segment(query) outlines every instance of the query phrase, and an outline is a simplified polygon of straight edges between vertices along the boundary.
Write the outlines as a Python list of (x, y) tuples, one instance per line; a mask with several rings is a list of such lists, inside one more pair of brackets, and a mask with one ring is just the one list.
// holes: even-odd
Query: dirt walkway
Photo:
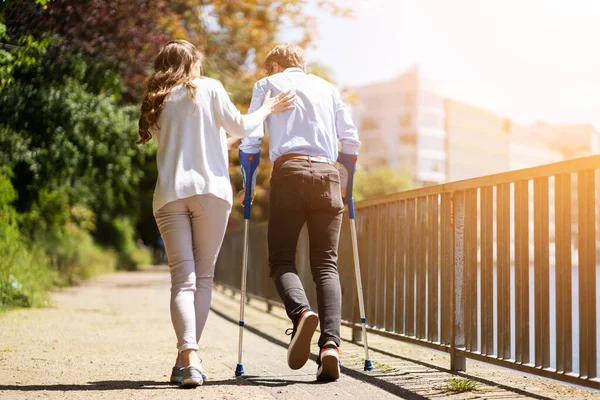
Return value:
[(247, 331), (244, 363), (248, 376), (242, 379), (233, 378), (237, 352), (237, 300), (219, 291), (213, 296), (213, 310), (200, 345), (204, 368), (211, 375), (209, 384), (194, 390), (182, 390), (166, 382), (175, 356), (174, 338), (168, 312), (169, 278), (165, 269), (141, 272), (115, 274), (90, 281), (79, 287), (62, 290), (54, 295), (54, 308), (16, 311), (0, 315), (0, 399), (48, 398), (53, 399), (180, 399), (266, 399), (354, 398), (367, 399), (405, 398), (412, 399), (445, 398), (461, 399), (474, 398), (553, 398), (600, 398), (597, 393), (469, 362), (469, 376), (479, 379), (481, 390), (473, 393), (453, 394), (443, 390), (448, 378), (446, 355), (371, 335), (376, 372), (368, 375), (361, 371), (361, 347), (349, 342), (350, 330), (343, 330), (342, 360), (344, 367), (342, 378), (337, 383), (321, 384), (314, 382), (315, 363), (311, 361), (300, 371), (290, 371), (285, 362), (287, 336), (283, 333), (289, 324), (280, 309), (267, 315), (264, 304), (253, 301), (247, 309)]

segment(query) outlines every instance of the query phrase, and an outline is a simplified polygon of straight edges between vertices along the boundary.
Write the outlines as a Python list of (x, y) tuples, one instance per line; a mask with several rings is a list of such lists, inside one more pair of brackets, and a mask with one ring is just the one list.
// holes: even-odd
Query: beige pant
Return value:
[(171, 300), (170, 305), (171, 317), (178, 341), (177, 346), (179, 352), (190, 349), (197, 349), (208, 316), (211, 298), (215, 264), (224, 236), (231, 207), (228, 202), (215, 196), (208, 194), (194, 196), (170, 202), (157, 211), (155, 217), (165, 246), (171, 273)]

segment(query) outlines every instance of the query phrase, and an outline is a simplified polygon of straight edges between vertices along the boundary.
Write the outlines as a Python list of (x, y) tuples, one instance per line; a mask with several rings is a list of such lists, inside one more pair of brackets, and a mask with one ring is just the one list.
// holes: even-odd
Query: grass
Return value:
[(136, 248), (131, 251), (131, 258), (134, 263), (138, 266), (148, 266), (153, 264), (153, 255), (150, 249), (142, 248)]
[(374, 372), (380, 372), (384, 373), (396, 371), (398, 369), (394, 367), (389, 365), (380, 363), (375, 361), (372, 361), (373, 366), (374, 368)]
[(87, 279), (112, 272), (117, 268), (118, 262), (118, 256), (114, 250), (104, 248), (96, 244), (90, 234), (82, 229), (73, 224), (68, 224), (60, 235), (56, 237), (42, 235), (38, 236), (44, 245), (47, 254), (53, 261), (53, 268), (59, 272), (59, 284), (64, 285), (73, 285), (84, 279)]
[(47, 240), (42, 236), (36, 241), (27, 240), (18, 230), (15, 226), (0, 225), (0, 312), (15, 308), (47, 306), (49, 298), (48, 293), (53, 287), (71, 285), (83, 280), (114, 271), (117, 265), (117, 255), (114, 250), (106, 249), (95, 244), (90, 234), (79, 229), (68, 226), (60, 240)]
[(50, 268), (50, 261), (39, 247), (26, 245), (21, 239), (5, 229), (0, 236), (0, 311), (21, 307), (42, 306), (47, 305), (48, 298), (47, 293), (52, 286), (56, 276), (55, 272)]
[(470, 392), (479, 390), (480, 388), (478, 383), (469, 379), (459, 378), (450, 378), (447, 385), (444, 388), (445, 390), (457, 393)]
[(0, 312), (15, 308), (47, 306), (49, 299), (48, 293), (52, 288), (76, 284), (82, 280), (113, 272), (118, 268), (134, 270), (138, 265), (151, 264), (153, 254), (147, 249), (139, 249), (134, 240), (134, 227), (128, 219), (118, 219), (114, 220), (115, 234), (111, 248), (100, 247), (91, 235), (94, 227), (94, 214), (92, 210), (82, 206), (67, 206), (68, 198), (64, 192), (49, 192), (44, 194), (39, 201), (42, 208), (38, 207), (24, 214), (19, 214), (12, 204), (17, 199), (17, 193), (3, 168), (0, 172)]

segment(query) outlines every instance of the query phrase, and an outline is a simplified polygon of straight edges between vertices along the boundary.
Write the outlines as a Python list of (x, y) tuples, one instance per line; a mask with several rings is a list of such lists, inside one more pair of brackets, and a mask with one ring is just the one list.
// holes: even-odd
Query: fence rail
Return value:
[[(452, 370), (464, 370), (468, 358), (546, 377), (600, 389), (598, 377), (599, 346), (597, 289), (600, 264), (600, 156), (591, 156), (538, 167), (423, 188), (365, 200), (357, 204), (357, 225), (363, 284), (370, 331), (450, 353)], [(250, 238), (248, 293), (270, 301), (280, 302), (269, 276), (266, 224), (253, 226)], [(342, 287), (342, 317), (347, 325), (356, 326), (359, 320), (349, 227), (346, 220), (342, 229), (339, 252), (339, 268)], [(216, 273), (216, 282), (239, 289), (243, 237), (240, 231), (226, 234)], [(298, 245), (297, 268), (312, 305), (316, 307), (316, 296), (310, 273), (308, 237), (303, 232)]]

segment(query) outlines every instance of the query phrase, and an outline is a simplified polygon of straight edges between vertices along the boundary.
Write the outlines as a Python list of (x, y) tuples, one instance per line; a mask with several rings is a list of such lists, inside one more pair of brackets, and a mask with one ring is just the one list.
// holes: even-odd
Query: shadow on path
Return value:
[[(436, 370), (442, 372), (451, 374), (479, 382), (488, 386), (508, 391), (521, 396), (526, 396), (540, 400), (553, 400), (551, 398), (508, 386), (492, 381), (463, 373), (451, 371), (442, 367), (417, 360), (412, 359), (388, 352), (377, 348), (369, 347), (369, 350), (388, 356)], [(342, 366), (340, 371), (344, 374), (358, 380), (371, 384), (392, 394), (408, 400), (419, 400), (428, 399), (428, 397), (418, 394), (375, 376), (371, 375)], [(248, 376), (245, 378), (255, 383), (268, 386), (286, 386), (289, 384), (320, 384), (320, 382), (293, 381), (282, 379), (261, 378)], [(288, 348), (288, 343), (281, 341), (254, 327), (246, 324), (245, 329), (270, 342), (285, 348)], [(211, 307), (211, 311), (218, 316), (232, 323), (237, 325), (238, 321)], [(316, 362), (317, 356), (311, 353), (310, 359)], [(357, 344), (349, 340), (342, 340), (349, 343)], [(401, 373), (397, 375), (406, 375), (409, 373)], [(240, 380), (234, 380), (239, 383)]]
[(327, 382), (296, 380), (293, 374), (288, 380), (285, 376), (271, 377), (245, 375), (244, 377), (228, 379), (229, 380), (212, 381), (208, 381), (204, 384), (205, 386), (220, 385), (224, 385), (247, 386), (251, 385), (267, 387), (282, 387), (299, 384), (312, 385), (316, 385), (327, 384)]
[[(408, 400), (427, 400), (428, 398), (386, 381), (342, 366), (340, 371), (344, 374), (360, 381), (371, 384), (392, 394)], [(275, 386), (286, 386), (292, 384), (321, 384), (320, 382), (312, 381), (290, 381), (278, 378), (277, 379), (267, 378), (260, 378), (249, 376), (245, 378), (254, 383)], [(288, 343), (282, 341), (269, 335), (253, 326), (245, 325), (245, 329), (270, 342), (285, 348), (288, 348)], [(238, 321), (211, 307), (211, 311), (218, 316), (232, 323), (237, 325)], [(310, 359), (316, 362), (316, 355), (311, 353)]]
[(150, 389), (154, 390), (159, 389), (173, 389), (178, 387), (167, 382), (147, 381), (115, 380), (117, 381), (106, 381), (90, 382), (86, 384), (73, 384), (27, 385), (0, 385), (0, 391), (81, 391), (97, 391)]
[[(436, 365), (402, 356), (397, 354), (391, 353), (381, 349), (369, 346), (369, 351), (377, 353), (394, 358), (415, 364), (442, 372), (448, 373), (484, 384), (493, 387), (499, 388), (522, 396), (526, 396), (540, 400), (553, 400), (553, 399), (545, 396), (533, 393), (520, 389), (509, 386), (482, 378), (470, 375), (466, 373), (453, 371)], [(358, 343), (343, 338), (342, 341), (349, 343), (357, 344)], [(398, 375), (405, 375), (404, 372)]]
[[(79, 391), (86, 392), (124, 390), (180, 390), (178, 385), (163, 381), (150, 381), (116, 380), (114, 381), (97, 381), (84, 384), (16, 385), (0, 385), (0, 391), (34, 392), (39, 391)], [(297, 380), (295, 375), (289, 375), (290, 380), (285, 376), (269, 377), (248, 375), (241, 378), (235, 378), (224, 380), (207, 381), (204, 386), (221, 386), (225, 385), (238, 386), (250, 386), (283, 387), (291, 385), (320, 385), (325, 383), (314, 380), (309, 381)], [(443, 367), (391, 353), (381, 349), (370, 347), (371, 351), (394, 358), (446, 373), (452, 374), (474, 380), (489, 386), (505, 390), (512, 393), (541, 400), (553, 400), (547, 397), (466, 374), (453, 372)], [(342, 366), (341, 369), (342, 373), (357, 380), (373, 385), (392, 394), (408, 400), (424, 400), (429, 398), (416, 393), (376, 376)], [(250, 325), (246, 325), (245, 329), (254, 334), (272, 343), (284, 348), (288, 348), (288, 343), (278, 339)], [(231, 323), (237, 325), (238, 321), (211, 307), (213, 313)], [(311, 354), (309, 359), (316, 361), (316, 354)], [(380, 377), (390, 377), (394, 375), (387, 374)], [(410, 373), (398, 373), (397, 375), (406, 375)], [(352, 343), (349, 339), (344, 342)]]
[[(19, 391), (23, 392), (50, 391), (66, 392), (75, 391), (93, 392), (98, 391), (129, 390), (140, 390), (149, 389), (153, 390), (162, 389), (180, 389), (180, 385), (162, 381), (143, 381), (121, 380), (107, 381), (90, 382), (86, 384), (65, 384), (43, 385), (0, 385), (0, 391)], [(282, 387), (297, 384), (310, 384), (319, 385), (323, 382), (312, 382), (293, 380), (294, 376), (289, 377), (293, 379), (285, 379), (285, 377), (272, 378), (248, 375), (241, 378), (235, 378), (224, 380), (207, 380), (203, 386), (222, 386), (226, 385), (237, 386), (253, 386)]]

